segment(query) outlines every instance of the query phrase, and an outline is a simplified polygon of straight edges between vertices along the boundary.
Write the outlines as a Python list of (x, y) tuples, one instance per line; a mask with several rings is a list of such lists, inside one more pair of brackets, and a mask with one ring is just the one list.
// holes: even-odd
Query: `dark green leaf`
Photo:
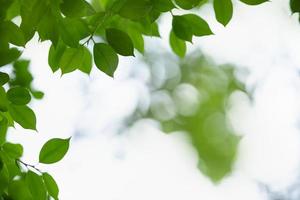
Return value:
[(232, 17), (233, 13), (233, 8), (232, 1), (230, 0), (214, 0), (213, 4), (216, 18), (218, 22), (219, 22), (225, 26), (228, 24)]
[(50, 196), (51, 196), (55, 199), (58, 199), (59, 189), (56, 182), (53, 177), (49, 174), (47, 173), (43, 173), (43, 179), (48, 192)]
[(99, 69), (103, 72), (112, 77), (118, 65), (118, 57), (114, 50), (108, 45), (104, 43), (98, 43), (94, 45), (93, 53), (94, 55), (94, 61), (98, 69)]
[(5, 84), (9, 81), (9, 75), (6, 73), (0, 72), (0, 86), (1, 86)]
[(290, 0), (290, 6), (292, 13), (300, 12), (300, 1), (298, 0)]
[(8, 110), (8, 102), (6, 93), (5, 89), (1, 86), (0, 87), (0, 111), (5, 112)]
[(4, 22), (3, 22), (0, 28), (0, 31), (4, 31), (4, 33), (1, 33), (6, 35), (10, 43), (19, 46), (24, 46), (25, 44), (25, 40), (24, 35), (22, 31), (17, 25), (10, 21), (6, 21)]
[(173, 0), (153, 0), (153, 4), (154, 8), (161, 12), (166, 12), (172, 10), (174, 7), (175, 9), (175, 6), (172, 1)]
[(51, 164), (59, 161), (64, 157), (68, 150), (69, 146), (70, 138), (66, 139), (62, 139), (56, 138), (48, 141), (44, 144), (40, 152), (39, 157), (39, 162), (42, 163), (47, 164)]
[(42, 18), (39, 23), (37, 27), (37, 31), (41, 40), (41, 41), (50, 40), (51, 40), (54, 46), (56, 46), (58, 42), (59, 36), (58, 26), (59, 24), (56, 17), (53, 14), (51, 9), (49, 8), (45, 15)]
[(15, 144), (7, 142), (8, 143), (5, 143), (2, 147), (5, 153), (6, 152), (11, 158), (15, 159), (20, 158), (23, 154), (23, 149), (22, 145), (18, 144)]
[(40, 91), (31, 91), (32, 94), (34, 98), (38, 99), (42, 99), (44, 97), (44, 93)]
[(213, 34), (209, 26), (205, 20), (198, 16), (194, 14), (187, 14), (182, 16), (184, 16), (187, 20), (191, 26), (192, 27), (193, 35), (198, 36), (202, 36), (209, 35)]
[(7, 131), (8, 127), (8, 121), (3, 115), (2, 118), (0, 121), (0, 145), (2, 145), (6, 140)]
[(82, 17), (94, 14), (95, 12), (92, 7), (89, 3), (83, 0), (63, 0), (62, 4), (60, 6), (62, 12), (65, 16), (70, 17)]
[(122, 17), (134, 20), (138, 20), (148, 15), (151, 10), (153, 6), (151, 1), (149, 0), (126, 0), (125, 2), (119, 11), (119, 13)]
[(90, 74), (92, 67), (92, 56), (89, 50), (85, 47), (83, 47), (83, 53), (81, 63), (78, 67), (79, 70), (87, 74)]
[(176, 4), (180, 7), (184, 9), (191, 9), (197, 6), (202, 0), (175, 0)]
[(172, 26), (174, 34), (179, 38), (186, 41), (190, 41), (191, 43), (193, 34), (193, 29), (188, 20), (183, 16), (173, 16)]
[(125, 56), (129, 56), (134, 55), (134, 48), (133, 43), (128, 34), (120, 30), (113, 28), (108, 28), (110, 29), (106, 29), (106, 38), (110, 46), (119, 54)]
[(33, 111), (27, 106), (22, 106), (10, 104), (9, 107), (9, 111), (14, 121), (15, 121), (23, 127), (23, 128), (28, 129), (36, 130), (36, 117)]
[(35, 173), (31, 171), (28, 171), (26, 175), (26, 183), (29, 189), (30, 193), (31, 193), (34, 200), (46, 200), (47, 195), (46, 190), (45, 184), (44, 183), (42, 177)]
[(10, 48), (12, 49), (4, 50), (0, 50), (0, 67), (5, 65), (8, 64), (9, 64), (15, 60), (20, 57), (21, 53), (17, 48)]
[(29, 92), (26, 88), (20, 87), (15, 87), (10, 89), (9, 89), (7, 93), (7, 99), (14, 104), (19, 105), (25, 105), (29, 103), (31, 99), (30, 93)]
[(239, 0), (242, 2), (249, 5), (258, 5), (268, 1), (270, 0)]
[(176, 37), (176, 36), (173, 32), (172, 30), (170, 33), (169, 40), (169, 42), (171, 47), (174, 52), (175, 53), (180, 57), (184, 57), (186, 53), (186, 45), (185, 41), (182, 40)]

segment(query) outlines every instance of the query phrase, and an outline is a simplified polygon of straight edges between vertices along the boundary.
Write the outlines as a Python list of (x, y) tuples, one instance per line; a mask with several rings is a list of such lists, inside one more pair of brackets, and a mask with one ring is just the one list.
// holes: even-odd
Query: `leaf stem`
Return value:
[(20, 163), (26, 167), (27, 169), (31, 168), (40, 173), (41, 174), (43, 174), (43, 172), (34, 165), (33, 165), (26, 163), (23, 161), (19, 159), (16, 159), (16, 162)]

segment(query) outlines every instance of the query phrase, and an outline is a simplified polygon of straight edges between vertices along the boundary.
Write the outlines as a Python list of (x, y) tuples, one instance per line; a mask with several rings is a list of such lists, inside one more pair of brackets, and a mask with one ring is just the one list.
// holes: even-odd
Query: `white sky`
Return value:
[[(264, 198), (254, 181), (259, 181), (277, 188), (285, 188), (294, 178), (299, 171), (300, 143), (298, 125), (300, 106), (300, 83), (298, 73), (300, 62), (300, 27), (296, 16), (290, 16), (287, 0), (275, 0), (260, 6), (248, 7), (236, 1), (233, 19), (226, 29), (216, 22), (210, 5), (204, 8), (201, 15), (210, 23), (215, 35), (198, 39), (190, 49), (199, 48), (218, 63), (232, 63), (250, 71), (246, 81), (248, 89), (254, 89), (254, 100), (252, 104), (242, 96), (237, 94), (234, 99), (235, 104), (231, 116), (235, 127), (243, 135), (238, 160), (233, 174), (218, 185), (214, 185), (200, 173), (196, 166), (197, 162), (196, 154), (182, 134), (165, 135), (146, 122), (139, 123), (130, 132), (119, 135), (113, 134), (110, 128), (118, 124), (118, 120), (134, 109), (143, 88), (143, 80), (147, 79), (147, 74), (131, 59), (124, 57), (113, 81), (95, 68), (90, 77), (78, 72), (65, 75), (61, 78), (59, 72), (53, 75), (47, 63), (47, 51), (49, 44), (45, 43), (39, 44), (35, 43), (29, 44), (23, 55), (32, 59), (31, 65), (35, 79), (34, 85), (46, 93), (45, 100), (32, 104), (38, 119), (38, 133), (23, 130), (19, 127), (11, 132), (10, 137), (12, 141), (24, 144), (25, 153), (24, 160), (36, 164), (39, 150), (44, 142), (53, 137), (68, 137), (76, 132), (77, 137), (72, 142), (70, 151), (63, 161), (50, 166), (38, 166), (51, 172), (58, 181), (60, 188), (60, 199), (67, 200), (87, 199), (122, 200), (167, 200), (194, 200), (198, 199), (213, 200), (259, 200)], [(140, 76), (136, 79), (129, 79), (128, 75), (132, 68), (130, 63), (134, 63), (134, 68)], [(165, 37), (171, 26), (166, 23), (161, 31)]]

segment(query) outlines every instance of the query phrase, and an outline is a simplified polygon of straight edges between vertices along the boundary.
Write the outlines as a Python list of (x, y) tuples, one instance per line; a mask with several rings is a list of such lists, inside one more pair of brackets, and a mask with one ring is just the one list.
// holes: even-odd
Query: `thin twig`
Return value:
[(27, 169), (31, 168), (35, 170), (41, 174), (43, 174), (43, 172), (34, 165), (33, 165), (26, 163), (19, 159), (16, 159), (16, 161), (24, 165)]

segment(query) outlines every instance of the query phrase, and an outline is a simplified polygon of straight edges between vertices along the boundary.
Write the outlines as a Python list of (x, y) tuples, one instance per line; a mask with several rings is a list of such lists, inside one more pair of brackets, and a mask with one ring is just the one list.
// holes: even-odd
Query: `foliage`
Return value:
[[(172, 17), (172, 28), (169, 40), (174, 53), (181, 57), (185, 57), (186, 49), (186, 42), (192, 42), (193, 36), (201, 36), (213, 34), (207, 22), (198, 15), (192, 13), (188, 10), (195, 9), (209, 2), (200, 0), (94, 0), (90, 3), (84, 0), (0, 0), (0, 68), (7, 65), (13, 73), (8, 74), (3, 71), (0, 72), (0, 199), (35, 199), (42, 200), (51, 196), (56, 200), (58, 195), (58, 189), (54, 180), (49, 174), (45, 174), (35, 167), (20, 160), (22, 153), (22, 146), (18, 144), (12, 144), (6, 141), (6, 133), (9, 127), (13, 127), (17, 122), (22, 128), (36, 130), (36, 118), (32, 109), (28, 106), (33, 98), (39, 99), (43, 98), (43, 93), (34, 89), (31, 85), (33, 78), (28, 69), (29, 61), (20, 59), (22, 50), (37, 32), (40, 41), (51, 41), (51, 46), (49, 50), (48, 62), (53, 72), (60, 70), (64, 74), (79, 70), (86, 74), (90, 73), (94, 62), (98, 69), (112, 77), (117, 68), (119, 56), (134, 56), (134, 49), (141, 53), (145, 52), (144, 37), (160, 37), (158, 22), (160, 17), (164, 13), (169, 13)], [(64, 156), (68, 148), (69, 140), (62, 140), (56, 139), (50, 141), (44, 146), (40, 155), (40, 161), (46, 163), (56, 162)], [(216, 18), (224, 26), (228, 24), (233, 14), (232, 0), (212, 0)], [(292, 12), (300, 12), (300, 6), (297, 0), (291, 0), (290, 3)], [(240, 0), (248, 5), (255, 5), (266, 2), (268, 0)], [(208, 149), (212, 147), (207, 144), (197, 143), (201, 148)], [(211, 165), (207, 163), (206, 170), (207, 174), (211, 177), (210, 170)], [(213, 160), (205, 161), (213, 163), (220, 157), (213, 154)], [(186, 13), (181, 15), (173, 14), (177, 9)], [(185, 117), (186, 121), (194, 127), (193, 120)], [(218, 179), (225, 173), (221, 172), (218, 176), (211, 178)], [(205, 109), (212, 109), (208, 101)], [(223, 119), (223, 113), (221, 116), (217, 115), (217, 119)], [(205, 113), (199, 113), (199, 118), (203, 117)], [(207, 137), (201, 133), (199, 137)], [(49, 156), (47, 151), (51, 151), (51, 156)], [(56, 145), (60, 146), (56, 152)], [(89, 42), (93, 42), (92, 47)]]

